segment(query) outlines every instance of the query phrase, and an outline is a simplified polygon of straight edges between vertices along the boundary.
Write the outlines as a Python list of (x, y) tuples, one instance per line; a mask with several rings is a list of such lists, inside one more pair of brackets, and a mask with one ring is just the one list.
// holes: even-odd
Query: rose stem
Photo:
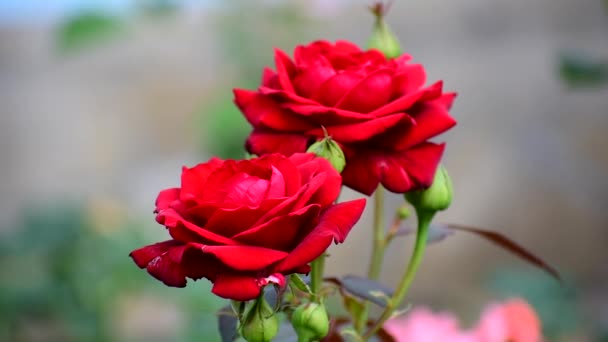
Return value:
[(324, 268), (325, 264), (325, 252), (316, 259), (311, 263), (311, 278), (310, 289), (314, 296), (316, 302), (321, 303), (321, 297), (319, 294), (321, 287), (323, 279)]
[(415, 277), (417, 271), (420, 264), (426, 247), (429, 227), (435, 212), (421, 211), (417, 210), (418, 225), (415, 245), (407, 269), (402, 278), (395, 292), (387, 304), (386, 308), (379, 318), (374, 324), (363, 336), (363, 341), (367, 341), (370, 337), (374, 335), (391, 316), (395, 309), (398, 308), (405, 297)]
[[(384, 227), (384, 188), (380, 184), (374, 194), (373, 233), (373, 239), (372, 254), (368, 271), (368, 279), (377, 280), (380, 275), (386, 245)], [(363, 309), (358, 317), (356, 317), (355, 326), (355, 330), (361, 334), (366, 325), (367, 321), (369, 307), (369, 303), (364, 303)]]

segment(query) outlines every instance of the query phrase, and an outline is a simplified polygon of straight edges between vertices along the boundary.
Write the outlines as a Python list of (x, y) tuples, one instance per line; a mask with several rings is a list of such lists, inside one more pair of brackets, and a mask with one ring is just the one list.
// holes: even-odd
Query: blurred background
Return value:
[[(318, 39), (348, 39), (364, 46), (372, 27), (372, 16), (365, 10), (372, 0), (215, 1), (177, 0), (1, 0), (0, 13), (0, 341), (218, 341), (215, 312), (224, 302), (210, 295), (207, 281), (190, 282), (186, 289), (167, 288), (136, 267), (127, 255), (131, 250), (166, 238), (166, 231), (154, 221), (153, 206), (158, 190), (178, 185), (181, 165), (195, 165), (213, 155), (242, 158), (243, 142), (250, 129), (232, 103), (232, 87), (256, 88), (264, 65), (273, 65), (273, 46), (290, 53), (295, 45)], [(608, 9), (602, 0), (511, 0), (395, 1), (387, 20), (414, 61), (425, 64), (430, 82), (443, 78), (446, 89), (460, 93), (452, 112), (460, 124), (441, 138), (449, 143), (444, 161), (455, 183), (455, 202), (438, 220), (497, 230), (514, 239), (560, 270), (566, 280), (563, 287), (543, 273), (477, 237), (457, 234), (430, 249), (408, 301), (454, 312), (470, 325), (487, 302), (513, 296), (525, 296), (539, 312), (549, 341), (608, 341), (608, 152)], [(370, 216), (368, 212), (352, 233), (348, 245), (330, 249), (329, 274), (364, 273), (370, 250)], [(410, 252), (411, 237), (396, 241), (388, 254), (382, 280), (395, 285)], [(402, 202), (401, 196), (389, 197), (387, 219)], [(346, 190), (344, 197), (360, 196)]]

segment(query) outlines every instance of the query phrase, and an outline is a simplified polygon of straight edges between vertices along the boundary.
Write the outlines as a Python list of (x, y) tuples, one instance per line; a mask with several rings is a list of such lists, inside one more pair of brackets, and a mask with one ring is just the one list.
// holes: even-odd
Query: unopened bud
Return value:
[(410, 217), (411, 213), (410, 209), (408, 205), (405, 204), (403, 205), (397, 209), (397, 214), (399, 219), (401, 220), (405, 220)]
[(342, 172), (346, 164), (345, 156), (339, 145), (330, 137), (326, 135), (323, 139), (312, 144), (307, 150), (307, 152), (312, 153), (329, 161), (332, 166), (340, 173)]
[(241, 334), (244, 339), (249, 342), (269, 342), (277, 335), (279, 328), (279, 321), (273, 310), (262, 296), (255, 300), (256, 301), (247, 314), (241, 326)]
[(372, 12), (376, 17), (372, 34), (367, 45), (369, 49), (376, 49), (382, 52), (386, 58), (395, 58), (401, 56), (401, 48), (398, 40), (384, 20), (384, 16), (388, 10), (387, 6), (380, 1), (370, 8)]
[(300, 305), (293, 313), (291, 322), (298, 337), (298, 341), (304, 342), (317, 341), (322, 339), (329, 333), (329, 320), (327, 312), (323, 304), (313, 302)]
[(447, 209), (451, 203), (453, 192), (451, 180), (445, 168), (440, 165), (437, 169), (432, 185), (428, 188), (424, 190), (410, 192), (405, 194), (406, 200), (414, 206), (417, 211), (427, 211), (434, 212)]

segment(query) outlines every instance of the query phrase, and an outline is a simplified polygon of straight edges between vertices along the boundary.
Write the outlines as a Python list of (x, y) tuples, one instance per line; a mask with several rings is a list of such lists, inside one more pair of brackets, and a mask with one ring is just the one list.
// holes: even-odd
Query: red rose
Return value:
[(187, 278), (197, 279), (206, 278), (213, 282), (213, 293), (221, 297), (243, 301), (255, 298), (259, 295), (262, 287), (270, 282), (284, 284), (283, 275), (310, 272), (309, 263), (323, 253), (333, 241), (341, 244), (362, 213), (366, 202), (362, 199), (333, 205), (341, 188), (341, 177), (326, 160), (310, 154), (295, 154), (290, 157), (274, 154), (255, 159), (239, 161), (214, 159), (191, 168), (183, 168), (180, 187), (161, 191), (156, 202), (157, 222), (166, 226), (172, 239), (135, 250), (130, 255), (140, 268), (146, 268), (149, 273), (169, 286), (185, 287)]
[(420, 64), (408, 64), (410, 57), (405, 55), (395, 59), (387, 59), (377, 50), (362, 51), (350, 42), (339, 41), (334, 44), (324, 41), (317, 41), (305, 46), (298, 46), (295, 50), (293, 62), (283, 51), (275, 50), (276, 72), (269, 69), (264, 70), (262, 84), (257, 91), (234, 89), (235, 101), (254, 129), (247, 141), (247, 149), (253, 154), (281, 153), (286, 155), (305, 151), (312, 142), (323, 137), (322, 125), (343, 148), (348, 163), (342, 174), (344, 184), (369, 196), (380, 183), (392, 192), (401, 193), (430, 186), (444, 148), (444, 144), (435, 144), (427, 141), (454, 126), (456, 121), (447, 113), (456, 93), (442, 93), (442, 81), (425, 88), (425, 70)]

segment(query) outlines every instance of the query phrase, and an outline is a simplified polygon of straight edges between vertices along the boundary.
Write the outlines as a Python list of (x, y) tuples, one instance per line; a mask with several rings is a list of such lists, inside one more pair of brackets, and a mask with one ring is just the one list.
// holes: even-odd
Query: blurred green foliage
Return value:
[(116, 37), (121, 33), (125, 33), (125, 23), (119, 17), (95, 11), (90, 11), (77, 14), (67, 18), (60, 25), (56, 34), (57, 46), (60, 52), (67, 53), (79, 51), (83, 49), (92, 47), (108, 40)]
[(163, 298), (183, 312), (186, 319), (185, 326), (174, 339), (182, 341), (218, 341), (215, 312), (224, 302), (210, 294), (208, 281), (191, 282), (186, 289), (168, 288), (135, 265), (128, 255), (132, 250), (157, 241), (146, 238), (138, 222), (122, 222), (116, 227), (106, 227), (100, 232), (94, 221), (95, 213), (80, 203), (59, 201), (28, 206), (23, 213), (20, 226), (3, 236), (0, 245), (0, 340), (27, 341), (32, 339), (32, 334), (45, 336), (44, 340), (69, 341), (111, 341), (120, 340), (114, 325), (113, 317), (121, 307), (121, 301), (127, 298)]
[(564, 53), (560, 56), (559, 67), (559, 72), (563, 80), (571, 87), (583, 87), (587, 88), (596, 87), (608, 84), (608, 61), (603, 61), (583, 54), (579, 52), (580, 53)]

